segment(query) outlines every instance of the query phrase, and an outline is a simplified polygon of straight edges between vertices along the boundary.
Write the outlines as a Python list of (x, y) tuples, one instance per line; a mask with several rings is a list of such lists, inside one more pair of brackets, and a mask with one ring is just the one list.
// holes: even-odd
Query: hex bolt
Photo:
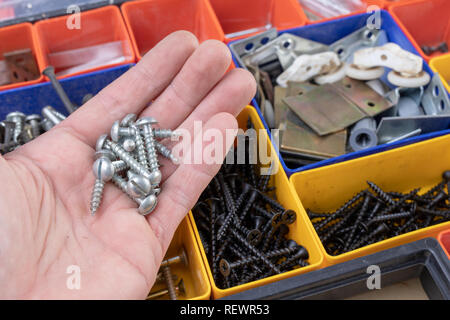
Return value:
[(91, 197), (91, 208), (90, 206), (91, 215), (94, 216), (100, 206), (102, 198), (104, 187), (106, 182), (112, 179), (114, 174), (114, 168), (111, 162), (115, 160), (114, 155), (106, 152), (98, 151), (96, 154), (96, 160), (93, 166), (93, 171), (96, 178), (94, 186)]
[(21, 112), (11, 112), (6, 116), (6, 120), (9, 121), (13, 122), (15, 125), (13, 132), (13, 141), (18, 144), (18, 139), (23, 129), (24, 122), (26, 117), (26, 115)]
[(65, 91), (62, 87), (59, 81), (57, 80), (54, 67), (50, 66), (45, 69), (44, 69), (42, 73), (49, 78), (55, 91), (63, 103), (65, 107), (69, 114), (73, 113), (76, 109), (75, 105), (71, 102), (67, 95)]
[(111, 139), (113, 142), (118, 142), (121, 137), (132, 137), (136, 136), (137, 132), (136, 128), (130, 127), (121, 127), (119, 121), (115, 121), (112, 126), (111, 129), (110, 133)]
[[(153, 293), (150, 293), (147, 297), (148, 300), (151, 300), (160, 298), (168, 294), (170, 294), (169, 293), (168, 289), (164, 289)], [(176, 287), (175, 286), (175, 291), (177, 295), (185, 294), (185, 289), (183, 280), (180, 280), (180, 281)]]
[(113, 151), (115, 155), (126, 163), (130, 168), (132, 170), (136, 173), (145, 177), (151, 180), (151, 175), (146, 168), (141, 165), (136, 159), (125, 151), (121, 146), (116, 143), (107, 140), (107, 135), (102, 135), (97, 142), (96, 149), (99, 150), (107, 148)]
[(164, 157), (170, 160), (175, 164), (179, 164), (179, 160), (175, 157), (170, 149), (164, 145), (158, 142), (155, 142), (155, 146), (158, 152)]
[(162, 177), (159, 168), (157, 153), (153, 131), (152, 125), (157, 124), (157, 121), (153, 118), (149, 117), (145, 117), (138, 120), (136, 123), (136, 125), (143, 130), (144, 143), (147, 153), (148, 166), (151, 172), (152, 176), (151, 180), (153, 185), (159, 185)]
[(165, 279), (168, 292), (169, 296), (171, 300), (177, 300), (177, 294), (174, 283), (172, 278), (172, 274), (169, 266), (167, 265), (161, 268)]
[(31, 126), (31, 131), (34, 138), (38, 137), (39, 136), (41, 132), (41, 128), (40, 124), (41, 120), (42, 120), (40, 116), (36, 114), (31, 114), (33, 115), (30, 115), (25, 118), (25, 122)]

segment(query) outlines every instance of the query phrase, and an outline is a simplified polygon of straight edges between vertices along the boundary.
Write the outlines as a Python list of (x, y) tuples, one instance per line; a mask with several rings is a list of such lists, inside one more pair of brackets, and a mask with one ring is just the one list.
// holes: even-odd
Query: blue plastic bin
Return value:
[[(67, 116), (67, 112), (52, 86), (49, 82), (0, 92), (0, 119), (4, 119), (9, 112), (16, 111), (20, 111), (26, 114), (40, 114), (43, 107), (49, 105)], [(134, 65), (130, 64), (103, 70), (91, 73), (65, 79), (60, 81), (62, 86), (73, 103), (81, 105), (83, 97), (87, 94), (96, 94), (101, 90), (128, 70)]]
[[(281, 31), (278, 34), (289, 33), (329, 45), (340, 39), (365, 26), (371, 14), (359, 14), (339, 19), (287, 30)], [(418, 136), (387, 145), (381, 145), (365, 150), (350, 153), (322, 161), (295, 169), (291, 169), (287, 167), (281, 155), (280, 156), (281, 162), (288, 176), (295, 173), (337, 163), (381, 152), (425, 140), (448, 134), (450, 130), (445, 130)], [(388, 41), (396, 43), (404, 49), (420, 56), (420, 55), (398, 25), (387, 11), (381, 10), (381, 16), (382, 22), (381, 29), (385, 31), (388, 37)], [(253, 99), (252, 104), (257, 110), (271, 138), (273, 138), (264, 119), (260, 109), (255, 99)], [(424, 70), (433, 76), (433, 73), (428, 64), (424, 60)], [(236, 66), (240, 66), (239, 62), (233, 57)]]

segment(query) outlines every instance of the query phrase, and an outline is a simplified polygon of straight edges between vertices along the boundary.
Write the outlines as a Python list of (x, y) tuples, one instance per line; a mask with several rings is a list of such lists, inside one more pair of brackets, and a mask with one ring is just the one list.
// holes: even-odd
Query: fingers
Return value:
[[(203, 191), (219, 170), (228, 150), (232, 146), (237, 130), (237, 121), (233, 115), (225, 113), (220, 113), (211, 118), (202, 128), (203, 134), (199, 133), (195, 136), (193, 145), (191, 144), (189, 151), (197, 156), (201, 153), (202, 160), (202, 164), (181, 164), (174, 173), (162, 186), (162, 192), (158, 198), (158, 205), (157, 210), (148, 217), (149, 223), (159, 240), (164, 251), (168, 246), (177, 227), (181, 221), (194, 205)], [(208, 157), (209, 155), (215, 157), (215, 161)]]
[(157, 119), (161, 127), (168, 128), (177, 128), (220, 80), (228, 69), (231, 62), (231, 54), (227, 47), (221, 42), (214, 40), (209, 40), (202, 43), (187, 61), (178, 75), (173, 80), (164, 92), (152, 103), (151, 107), (144, 111), (142, 116), (151, 116)]
[[(180, 126), (178, 129), (184, 131), (189, 132), (189, 137), (195, 138), (194, 126), (196, 121), (205, 122), (217, 113), (226, 112), (236, 116), (240, 113), (245, 106), (249, 104), (256, 91), (256, 83), (253, 76), (244, 69), (234, 69), (228, 73), (224, 78), (210, 93), (201, 103)], [(167, 160), (162, 160), (163, 167), (161, 169), (164, 179), (167, 179), (176, 169), (176, 165)], [(174, 143), (165, 143), (173, 148)], [(179, 143), (182, 144), (187, 142), (185, 140)]]
[(198, 40), (191, 33), (184, 31), (179, 31), (168, 36), (154, 47), (138, 64), (115, 81), (73, 114), (60, 125), (70, 128), (86, 143), (93, 146), (96, 140), (101, 134), (108, 133), (114, 121), (121, 119), (128, 113), (139, 113), (168, 86), (198, 46)]

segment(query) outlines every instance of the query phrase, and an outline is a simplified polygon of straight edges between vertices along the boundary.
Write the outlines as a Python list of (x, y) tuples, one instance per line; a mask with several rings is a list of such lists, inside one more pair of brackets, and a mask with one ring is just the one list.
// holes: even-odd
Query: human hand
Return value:
[[(212, 40), (199, 44), (193, 35), (183, 30), (170, 35), (153, 48), (137, 65), (105, 89), (56, 127), (31, 142), (0, 158), (0, 238), (0, 299), (144, 299), (153, 285), (161, 262), (177, 227), (219, 169), (221, 164), (181, 165), (177, 167), (164, 161), (162, 189), (156, 210), (146, 217), (139, 215), (136, 204), (112, 184), (106, 184), (102, 205), (94, 218), (89, 213), (90, 198), (95, 179), (92, 170), (95, 142), (100, 135), (109, 132), (114, 120), (119, 120), (129, 113), (156, 118), (162, 128), (187, 129), (194, 139), (202, 139), (194, 130), (193, 121), (203, 121), (203, 131), (213, 127), (224, 133), (226, 129), (238, 128), (235, 117), (255, 94), (256, 84), (251, 74), (240, 68), (226, 73), (231, 60), (230, 53), (224, 44)], [(81, 290), (69, 290), (66, 284), (68, 276), (66, 269), (72, 265), (80, 266)], [(224, 151), (231, 146), (224, 146)]]

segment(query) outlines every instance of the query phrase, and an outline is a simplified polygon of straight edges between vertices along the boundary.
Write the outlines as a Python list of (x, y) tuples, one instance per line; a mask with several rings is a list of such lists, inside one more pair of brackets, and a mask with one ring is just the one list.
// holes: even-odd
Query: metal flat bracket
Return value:
[(267, 31), (245, 39), (234, 42), (230, 44), (230, 51), (231, 51), (242, 68), (246, 68), (246, 67), (242, 59), (244, 56), (252, 53), (259, 48), (278, 37), (278, 33), (275, 27)]
[(433, 77), (431, 81), (422, 98), (422, 105), (427, 115), (435, 115), (450, 114), (450, 99), (448, 95), (447, 91), (443, 84), (439, 74), (436, 73)]
[(337, 41), (330, 45), (330, 50), (336, 52), (341, 60), (350, 63), (353, 56), (353, 53), (360, 49), (370, 47), (375, 47), (387, 42), (387, 36), (384, 30), (371, 29), (364, 27)]
[(296, 36), (288, 33), (284, 33), (275, 39), (269, 42), (265, 45), (255, 50), (255, 52), (247, 55), (242, 59), (245, 65), (258, 65), (274, 56), (276, 56), (284, 70), (288, 68), (294, 62), (296, 58), (303, 54), (311, 54), (328, 51), (328, 46), (318, 42)]
[(381, 145), (399, 137), (404, 136), (421, 128), (421, 133), (424, 134), (437, 131), (445, 130), (450, 127), (450, 115), (434, 115), (430, 116), (402, 117), (386, 117), (381, 120), (377, 130), (377, 136)]

